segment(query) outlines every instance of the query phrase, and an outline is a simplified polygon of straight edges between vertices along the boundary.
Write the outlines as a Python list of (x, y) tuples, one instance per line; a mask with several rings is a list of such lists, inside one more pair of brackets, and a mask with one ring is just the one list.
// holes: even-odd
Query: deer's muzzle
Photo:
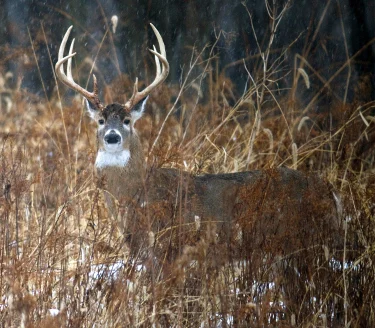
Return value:
[(111, 145), (116, 144), (120, 144), (121, 142), (121, 135), (116, 132), (115, 130), (111, 130), (110, 132), (105, 135), (104, 140), (106, 144), (110, 144)]

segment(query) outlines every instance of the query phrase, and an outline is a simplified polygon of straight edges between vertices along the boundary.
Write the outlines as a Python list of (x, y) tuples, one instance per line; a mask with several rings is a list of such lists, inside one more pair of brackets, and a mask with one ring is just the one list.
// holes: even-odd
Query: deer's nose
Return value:
[(104, 139), (107, 144), (116, 144), (121, 142), (121, 136), (113, 130), (112, 130), (107, 134), (105, 135)]

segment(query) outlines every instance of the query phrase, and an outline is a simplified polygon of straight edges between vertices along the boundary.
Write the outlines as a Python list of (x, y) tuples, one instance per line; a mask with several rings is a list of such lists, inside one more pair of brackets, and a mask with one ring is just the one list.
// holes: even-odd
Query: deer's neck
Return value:
[(97, 175), (100, 180), (102, 180), (104, 189), (108, 191), (118, 199), (125, 198), (130, 198), (134, 197), (143, 185), (143, 182), (145, 174), (145, 160), (143, 154), (139, 150), (141, 147), (140, 143), (136, 144), (130, 145), (129, 149), (124, 150), (120, 152), (108, 152), (104, 150), (99, 150), (97, 156), (95, 164)]
[(125, 168), (128, 164), (129, 161), (131, 157), (130, 151), (128, 150), (124, 150), (120, 152), (108, 152), (104, 150), (99, 150), (97, 156), (95, 163), (95, 167), (99, 170), (104, 170), (109, 167), (114, 167)]

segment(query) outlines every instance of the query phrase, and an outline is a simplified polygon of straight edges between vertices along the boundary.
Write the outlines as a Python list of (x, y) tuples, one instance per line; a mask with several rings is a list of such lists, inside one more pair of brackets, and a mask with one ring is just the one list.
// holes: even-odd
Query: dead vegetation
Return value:
[[(173, 204), (160, 204), (159, 211), (153, 211), (164, 223), (163, 229), (152, 231), (149, 216), (137, 212), (137, 231), (141, 237), (135, 248), (108, 216), (93, 176), (93, 162), (96, 150), (95, 137), (79, 97), (74, 97), (70, 103), (66, 100), (65, 89), (56, 89), (49, 100), (37, 98), (16, 86), (7, 87), (7, 72), (1, 72), (0, 99), (0, 187), (0, 327), (152, 327), (362, 327), (375, 325), (374, 247), (375, 243), (375, 201), (374, 150), (375, 138), (373, 102), (349, 103), (343, 99), (321, 105), (319, 112), (311, 109), (323, 92), (328, 99), (335, 82), (321, 81), (312, 85), (319, 74), (307, 65), (309, 53), (295, 61), (299, 64), (291, 70), (284, 70), (284, 53), (272, 52), (272, 37), (284, 15), (269, 7), (271, 24), (268, 42), (258, 44), (260, 57), (242, 61), (249, 73), (248, 87), (242, 95), (223, 72), (218, 71), (212, 46), (192, 53), (192, 67), (182, 78), (183, 84), (163, 86), (154, 93), (148, 105), (148, 117), (137, 123), (150, 166), (177, 167), (196, 174), (241, 171), (286, 166), (320, 176), (337, 190), (342, 200), (342, 232), (338, 237), (330, 234), (330, 226), (311, 231), (311, 221), (317, 208), (307, 208), (288, 220), (284, 238), (259, 242), (259, 235), (245, 235), (241, 246), (234, 239), (227, 243), (218, 243), (214, 224), (197, 222), (194, 226), (181, 226), (182, 221), (165, 215)], [(120, 77), (107, 87), (103, 99), (116, 99), (123, 90), (132, 90), (129, 76)], [(315, 239), (305, 244), (303, 236), (293, 234), (298, 224), (307, 226), (306, 237)], [(311, 101), (306, 104), (297, 95), (305, 88), (310, 88)], [(363, 85), (347, 85), (360, 94)], [(201, 234), (195, 233), (198, 224), (205, 224)], [(244, 220), (242, 228), (252, 221)]]

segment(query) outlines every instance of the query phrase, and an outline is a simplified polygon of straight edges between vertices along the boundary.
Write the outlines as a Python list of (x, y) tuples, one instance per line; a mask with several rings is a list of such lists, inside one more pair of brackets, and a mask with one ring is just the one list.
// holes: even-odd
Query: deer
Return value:
[(237, 244), (238, 236), (242, 235), (242, 247), (251, 248), (271, 247), (284, 255), (302, 248), (306, 248), (327, 238), (336, 240), (341, 231), (339, 198), (331, 186), (316, 175), (303, 172), (285, 167), (230, 173), (194, 175), (179, 169), (147, 167), (145, 157), (135, 124), (144, 115), (148, 96), (165, 81), (169, 73), (169, 64), (167, 60), (165, 44), (159, 32), (154, 25), (150, 24), (158, 42), (159, 52), (155, 46), (149, 50), (154, 56), (156, 71), (155, 80), (141, 91), (138, 90), (138, 79), (135, 79), (131, 97), (123, 104), (117, 103), (105, 105), (100, 101), (97, 80), (93, 74), (93, 91), (89, 92), (74, 81), (71, 68), (72, 64), (74, 39), (71, 44), (68, 54), (64, 55), (66, 45), (73, 27), (69, 27), (64, 36), (58, 52), (58, 60), (55, 66), (56, 76), (64, 84), (84, 97), (88, 113), (91, 119), (97, 123), (97, 139), (98, 149), (95, 162), (96, 176), (105, 194), (107, 207), (113, 212), (115, 199), (126, 209), (120, 215), (116, 214), (121, 230), (125, 235), (133, 226), (133, 231), (149, 228), (136, 214), (146, 207), (155, 209), (148, 217), (152, 222), (158, 221), (158, 231), (177, 222), (182, 226), (191, 225), (200, 230), (203, 222), (210, 222), (219, 237), (227, 244)]

